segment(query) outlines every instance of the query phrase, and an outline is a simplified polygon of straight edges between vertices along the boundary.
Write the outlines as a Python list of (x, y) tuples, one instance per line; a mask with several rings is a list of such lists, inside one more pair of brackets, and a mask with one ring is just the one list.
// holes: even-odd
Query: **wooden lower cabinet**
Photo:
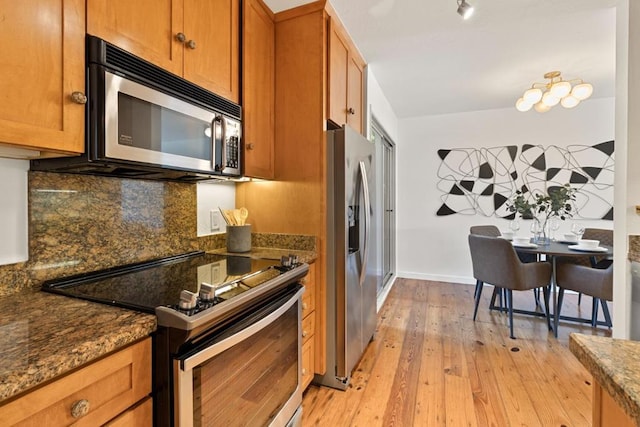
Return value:
[(609, 393), (601, 387), (600, 383), (594, 382), (593, 389), (593, 427), (634, 427), (636, 424), (615, 401)]
[(315, 270), (315, 264), (311, 264), (310, 269), (304, 280), (305, 291), (302, 298), (302, 337), (303, 341), (302, 348), (302, 381), (303, 391), (308, 386), (314, 377), (315, 367), (315, 344), (314, 346), (316, 323), (316, 311), (315, 313), (316, 301)]
[[(0, 423), (4, 426), (69, 426), (99, 426), (109, 422), (116, 426), (122, 425), (151, 426), (150, 398), (139, 406), (134, 406), (139, 402), (146, 400), (151, 392), (151, 337), (139, 342), (79, 369), (20, 397), (0, 407)], [(135, 424), (126, 423), (127, 420), (136, 420)], [(120, 422), (118, 418), (122, 413), (123, 418)]]

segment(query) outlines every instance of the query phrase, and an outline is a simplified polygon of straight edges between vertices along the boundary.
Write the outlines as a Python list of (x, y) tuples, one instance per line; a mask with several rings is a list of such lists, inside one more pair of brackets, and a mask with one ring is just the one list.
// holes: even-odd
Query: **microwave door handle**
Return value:
[[(218, 145), (218, 135), (222, 135), (222, 128), (221, 130), (222, 125), (220, 124), (221, 120), (221, 115), (216, 115), (212, 121), (212, 126), (211, 145), (212, 151), (211, 162), (211, 166), (214, 171), (218, 170), (218, 166), (216, 163), (217, 159), (216, 152), (216, 148)], [(218, 132), (218, 128), (220, 128), (220, 132)]]
[(221, 154), (222, 162), (220, 171), (223, 173), (227, 166), (227, 124), (225, 118), (219, 115), (221, 123), (221, 146), (222, 152)]

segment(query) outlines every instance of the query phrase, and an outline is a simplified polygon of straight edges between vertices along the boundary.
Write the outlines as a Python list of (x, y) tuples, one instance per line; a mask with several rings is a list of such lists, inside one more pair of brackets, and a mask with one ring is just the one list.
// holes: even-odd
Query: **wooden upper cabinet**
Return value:
[(177, 75), (183, 75), (183, 43), (176, 39), (177, 33), (184, 33), (182, 13), (183, 9), (183, 0), (87, 0), (87, 33), (101, 38), (129, 52), (161, 67)]
[(243, 97), (242, 102), (244, 114), (243, 122), (244, 158), (244, 175), (252, 177), (274, 179), (275, 95), (275, 26), (273, 14), (260, 0), (243, 0)]
[(2, 55), (0, 68), (0, 156), (15, 157), (40, 157), (49, 152), (73, 154), (84, 152), (84, 105), (73, 101), (72, 92), (78, 92), (80, 97), (84, 96), (85, 86), (84, 58), (85, 54), (85, 0), (36, 0), (25, 2), (0, 0), (2, 19), (0, 23), (0, 51)]
[(87, 0), (87, 32), (101, 38), (169, 71), (234, 102), (239, 102), (239, 0)]
[(239, 0), (184, 0), (184, 25), (187, 38), (184, 55), (184, 78), (193, 82), (237, 103), (239, 102)]
[(350, 39), (347, 33), (338, 20), (331, 16), (328, 20), (328, 93), (327, 114), (328, 118), (340, 126), (347, 124), (360, 133), (363, 133), (364, 105), (363, 99), (364, 69), (365, 63)]

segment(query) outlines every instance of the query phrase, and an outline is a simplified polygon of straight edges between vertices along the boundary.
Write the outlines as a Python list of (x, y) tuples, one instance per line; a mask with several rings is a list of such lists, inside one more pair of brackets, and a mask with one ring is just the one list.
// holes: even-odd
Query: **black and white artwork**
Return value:
[(457, 214), (471, 215), (496, 216), (508, 219), (514, 217), (505, 204), (519, 189), (526, 193), (545, 193), (549, 187), (560, 186), (568, 183), (577, 190), (574, 218), (613, 220), (614, 148), (614, 140), (594, 145), (570, 145), (565, 147), (536, 145), (508, 146), (485, 148), (459, 148), (437, 150), (441, 161), (438, 171), (437, 189), (441, 192), (441, 205), (437, 212), (438, 216)]

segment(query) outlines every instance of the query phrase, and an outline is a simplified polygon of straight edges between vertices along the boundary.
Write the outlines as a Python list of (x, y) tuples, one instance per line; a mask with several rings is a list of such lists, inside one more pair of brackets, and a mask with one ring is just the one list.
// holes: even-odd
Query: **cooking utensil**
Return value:
[(243, 207), (239, 209), (240, 218), (241, 220), (240, 225), (245, 225), (247, 217), (248, 217), (248, 210), (244, 207)]
[(242, 219), (240, 214), (240, 210), (238, 209), (234, 209), (232, 212), (233, 217), (236, 225), (243, 225), (242, 223)]
[(221, 214), (227, 225), (233, 225), (231, 222), (227, 212), (223, 210), (223, 209), (219, 207), (219, 210)]

